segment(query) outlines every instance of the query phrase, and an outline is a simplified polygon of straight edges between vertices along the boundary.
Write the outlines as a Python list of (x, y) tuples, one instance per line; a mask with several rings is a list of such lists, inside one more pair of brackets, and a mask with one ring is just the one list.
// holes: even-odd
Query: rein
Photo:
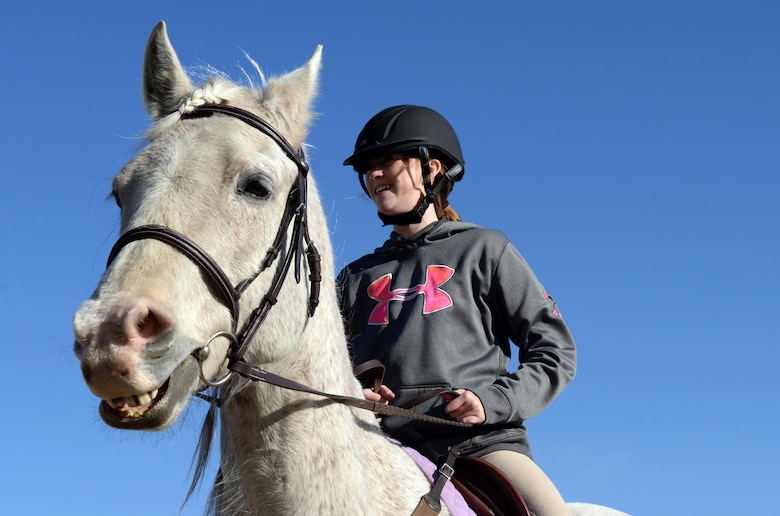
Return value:
[[(253, 381), (259, 381), (290, 390), (316, 395), (344, 405), (371, 411), (376, 414), (387, 416), (393, 416), (451, 426), (468, 427), (473, 425), (413, 411), (403, 407), (384, 404), (350, 396), (333, 394), (320, 391), (284, 377), (260, 369), (244, 361), (240, 361), (228, 366), (232, 370)], [(436, 391), (436, 394), (444, 394), (452, 391), (446, 391), (442, 393)]]
[[(205, 378), (201, 368), (201, 378), (208, 386), (216, 387), (227, 381), (233, 371), (253, 381), (260, 381), (286, 389), (317, 395), (338, 403), (371, 411), (377, 414), (403, 417), (453, 426), (467, 426), (471, 425), (411, 411), (407, 408), (391, 406), (354, 397), (326, 393), (261, 369), (246, 362), (244, 356), (252, 340), (274, 305), (294, 260), (296, 282), (300, 282), (302, 256), (305, 254), (309, 268), (310, 289), (307, 313), (312, 318), (318, 305), (321, 281), (321, 257), (309, 235), (307, 215), (307, 180), (309, 167), (302, 149), (296, 151), (281, 134), (264, 120), (249, 111), (226, 105), (204, 105), (180, 116), (184, 120), (209, 117), (216, 113), (232, 117), (242, 121), (270, 137), (297, 166), (298, 173), (288, 195), (286, 208), (273, 243), (256, 273), (233, 286), (226, 273), (208, 253), (190, 238), (166, 226), (151, 224), (135, 227), (122, 234), (112, 248), (107, 261), (107, 268), (130, 242), (152, 239), (168, 244), (186, 256), (198, 266), (216, 291), (220, 300), (230, 311), (232, 323), (230, 332), (220, 331), (212, 336), (205, 347), (192, 353), (200, 364), (208, 356), (210, 343), (218, 337), (225, 337), (231, 342), (227, 357), (228, 374), (218, 381)], [(238, 332), (241, 296), (257, 277), (269, 268), (284, 250), (285, 239), (292, 223), (291, 249), (285, 256), (283, 264), (277, 270), (269, 289)], [(202, 398), (209, 399), (207, 395), (197, 394)]]

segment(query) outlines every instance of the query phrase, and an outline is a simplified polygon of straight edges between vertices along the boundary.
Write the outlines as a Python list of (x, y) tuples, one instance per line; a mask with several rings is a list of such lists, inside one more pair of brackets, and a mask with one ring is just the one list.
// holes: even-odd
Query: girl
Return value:
[[(532, 459), (524, 421), (544, 410), (576, 374), (576, 353), (573, 339), (557, 308), (518, 251), (501, 232), (462, 222), (447, 201), (454, 183), (464, 176), (464, 163), (457, 135), (444, 117), (427, 107), (404, 105), (387, 108), (370, 119), (357, 138), (354, 153), (343, 162), (357, 171), (362, 187), (375, 204), (383, 224), (393, 226), (393, 232), (383, 246), (346, 266), (339, 276), (342, 307), (355, 365), (376, 358), (386, 366), (385, 383), (377, 392), (365, 389), (366, 399), (399, 405), (422, 398), (434, 389), (455, 390), (460, 396), (449, 401), (436, 396), (418, 404), (414, 410), (474, 425), (466, 429), (385, 416), (382, 420), (383, 430), (406, 445), (417, 449), (435, 462), (441, 462), (451, 446), (458, 446), (462, 454), (476, 455), (499, 467), (519, 489), (531, 511), (539, 516), (570, 514), (556, 488)], [(517, 371), (508, 371), (512, 342), (518, 347), (520, 366)]]

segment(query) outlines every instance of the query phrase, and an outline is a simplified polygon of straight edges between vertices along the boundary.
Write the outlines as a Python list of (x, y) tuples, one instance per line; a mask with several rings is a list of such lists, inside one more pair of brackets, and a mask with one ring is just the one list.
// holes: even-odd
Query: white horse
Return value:
[[(270, 80), (260, 89), (242, 87), (216, 76), (197, 88), (192, 85), (170, 43), (164, 23), (160, 21), (149, 38), (144, 61), (143, 90), (146, 108), (155, 123), (148, 133), (146, 147), (113, 178), (113, 194), (121, 209), (121, 237), (111, 254), (109, 266), (95, 292), (74, 315), (75, 349), (88, 388), (100, 399), (99, 414), (107, 424), (120, 429), (160, 430), (172, 425), (191, 398), (209, 385), (221, 405), (220, 473), (214, 487), (213, 507), (219, 514), (353, 514), (409, 515), (431, 486), (413, 459), (383, 435), (372, 413), (306, 392), (273, 386), (264, 375), (285, 378), (316, 390), (362, 399), (361, 386), (353, 376), (337, 300), (332, 252), (325, 217), (301, 149), (312, 118), (311, 105), (316, 92), (321, 59), (320, 47), (302, 68)], [(588, 514), (623, 514), (606, 508), (587, 506)], [(302, 249), (312, 240), (320, 252), (322, 267), (317, 267), (316, 252)]]

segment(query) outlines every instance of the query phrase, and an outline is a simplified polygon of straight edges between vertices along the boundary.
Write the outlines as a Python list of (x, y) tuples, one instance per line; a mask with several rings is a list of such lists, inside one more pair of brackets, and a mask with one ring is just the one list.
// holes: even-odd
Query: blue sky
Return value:
[[(350, 169), (341, 166), (365, 120), (384, 107), (401, 103), (425, 104), (443, 113), (459, 131), (467, 173), (450, 200), (464, 219), (506, 232), (562, 308), (579, 346), (579, 376), (548, 410), (528, 422), (535, 457), (568, 500), (606, 504), (634, 514), (773, 514), (779, 505), (778, 344), (780, 141), (780, 4), (773, 1), (656, 1), (462, 2), (458, 1), (332, 2), (245, 2), (242, 9), (202, 2), (138, 1), (130, 3), (30, 1), (0, 7), (3, 110), (0, 283), (5, 358), (0, 366), (7, 393), (3, 402), (0, 483), (5, 514), (127, 515), (175, 513), (187, 490), (189, 462), (204, 412), (197, 402), (181, 423), (161, 434), (123, 433), (103, 426), (72, 352), (71, 316), (97, 283), (117, 229), (118, 211), (108, 198), (111, 178), (130, 157), (148, 122), (140, 98), (141, 63), (146, 38), (156, 22), (164, 18), (182, 63), (195, 71), (209, 64), (240, 80), (245, 50), (272, 76), (303, 65), (317, 44), (324, 43), (324, 65), (310, 158), (330, 219), (337, 262), (340, 266), (379, 245), (386, 236)], [(205, 492), (182, 512), (200, 515)]]

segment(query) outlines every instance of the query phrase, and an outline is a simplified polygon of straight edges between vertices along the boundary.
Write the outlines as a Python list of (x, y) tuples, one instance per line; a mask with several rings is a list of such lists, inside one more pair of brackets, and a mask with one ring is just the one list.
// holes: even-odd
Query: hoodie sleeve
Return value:
[(520, 366), (518, 370), (499, 377), (493, 384), (473, 391), (480, 397), (486, 411), (486, 424), (501, 424), (529, 419), (546, 408), (574, 377), (576, 370), (576, 350), (574, 340), (553, 299), (549, 296), (517, 249), (508, 240), (497, 262), (492, 279), (491, 294), (494, 314), (512, 341), (519, 349)]

